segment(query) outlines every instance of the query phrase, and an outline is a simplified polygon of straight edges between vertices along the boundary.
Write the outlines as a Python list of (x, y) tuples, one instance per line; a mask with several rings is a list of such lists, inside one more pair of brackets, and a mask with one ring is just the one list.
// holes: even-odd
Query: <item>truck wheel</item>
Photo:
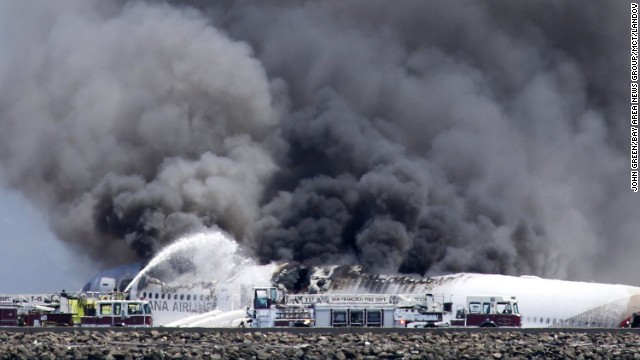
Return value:
[(497, 325), (495, 323), (491, 322), (485, 322), (480, 325), (480, 327), (497, 327)]

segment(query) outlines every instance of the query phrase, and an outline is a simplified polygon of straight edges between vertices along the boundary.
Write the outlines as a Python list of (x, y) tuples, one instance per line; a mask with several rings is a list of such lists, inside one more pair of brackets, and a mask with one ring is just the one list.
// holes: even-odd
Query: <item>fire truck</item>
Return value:
[(431, 294), (420, 295), (350, 294), (313, 294), (281, 296), (275, 287), (254, 288), (253, 306), (248, 311), (247, 316), (252, 327), (260, 328), (275, 327), (394, 327), (423, 328), (453, 326), (476, 326), (485, 327), (508, 326), (521, 326), (521, 318), (515, 298), (510, 297), (490, 296), (485, 297), (477, 296), (467, 298), (467, 307), (461, 306), (454, 316), (452, 312), (453, 302), (444, 302), (444, 296), (435, 296)]
[(56, 311), (56, 309), (39, 305), (21, 305), (10, 302), (0, 303), (0, 326), (74, 326), (72, 313), (61, 313)]
[(501, 296), (468, 296), (466, 300), (466, 306), (457, 308), (455, 318), (450, 321), (451, 326), (482, 327), (520, 327), (522, 324), (522, 318), (519, 312), (518, 304), (515, 297)]
[(145, 301), (135, 301), (116, 299), (109, 299), (97, 300), (82, 298), (63, 298), (61, 302), (52, 307), (38, 305), (9, 302), (0, 303), (0, 326), (31, 326), (35, 327), (66, 326), (101, 327), (111, 326), (146, 327), (154, 325), (150, 305)]
[(621, 322), (620, 327), (623, 328), (640, 328), (640, 313), (636, 312), (634, 313), (633, 313), (627, 318)]

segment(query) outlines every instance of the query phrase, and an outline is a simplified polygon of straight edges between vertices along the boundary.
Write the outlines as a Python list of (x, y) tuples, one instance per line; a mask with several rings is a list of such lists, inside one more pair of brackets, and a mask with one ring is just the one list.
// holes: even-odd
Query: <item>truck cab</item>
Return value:
[(468, 296), (466, 300), (466, 306), (457, 308), (455, 319), (451, 321), (451, 326), (484, 327), (518, 327), (522, 326), (521, 315), (519, 312), (518, 303), (515, 297), (501, 296)]

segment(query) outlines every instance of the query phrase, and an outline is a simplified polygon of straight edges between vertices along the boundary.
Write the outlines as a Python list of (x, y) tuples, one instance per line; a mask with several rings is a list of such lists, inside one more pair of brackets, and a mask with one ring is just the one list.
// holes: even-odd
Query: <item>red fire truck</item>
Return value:
[(39, 305), (29, 305), (25, 306), (8, 302), (10, 303), (0, 303), (0, 326), (73, 326), (73, 314), (56, 312), (55, 309)]
[(466, 307), (458, 307), (455, 318), (450, 321), (451, 326), (484, 327), (520, 327), (522, 324), (521, 316), (519, 312), (517, 300), (513, 297), (501, 296), (467, 296)]
[[(70, 312), (61, 312), (57, 309), (36, 305), (23, 305), (15, 303), (0, 303), (0, 326), (32, 326), (36, 327), (43, 326), (72, 326), (95, 327), (121, 326), (132, 327), (148, 327), (154, 325), (150, 305), (145, 301), (133, 301), (113, 299), (87, 302), (81, 309), (79, 314)], [(74, 320), (79, 317), (79, 321)]]
[(632, 315), (621, 322), (620, 325), (621, 328), (640, 328), (640, 313), (636, 312), (637, 313), (632, 313)]

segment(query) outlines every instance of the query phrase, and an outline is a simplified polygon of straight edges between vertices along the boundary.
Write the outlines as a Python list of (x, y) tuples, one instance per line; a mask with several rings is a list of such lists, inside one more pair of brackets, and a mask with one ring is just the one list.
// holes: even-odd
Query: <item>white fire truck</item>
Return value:
[(253, 307), (248, 310), (251, 326), (256, 328), (279, 327), (398, 327), (421, 328), (449, 326), (521, 326), (521, 317), (518, 311), (517, 302), (514, 298), (493, 296), (489, 297), (467, 297), (467, 306), (461, 306), (454, 316), (451, 302), (444, 302), (444, 296), (435, 296), (431, 294), (419, 295), (351, 294), (317, 294), (281, 296), (275, 287), (254, 288)]

